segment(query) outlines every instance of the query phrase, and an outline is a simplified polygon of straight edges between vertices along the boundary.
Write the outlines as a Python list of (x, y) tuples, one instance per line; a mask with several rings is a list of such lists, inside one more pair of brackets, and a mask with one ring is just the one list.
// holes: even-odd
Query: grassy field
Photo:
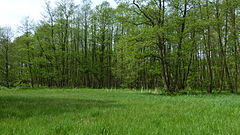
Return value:
[(111, 91), (107, 90), (83, 89), (39, 89), (35, 90), (4, 90), (0, 91), (0, 135), (102, 135), (157, 135), (159, 134), (164, 135), (168, 134), (175, 135), (225, 135), (240, 135), (240, 97), (237, 95), (193, 95), (171, 96), (152, 95), (145, 93), (123, 90), (115, 90)]

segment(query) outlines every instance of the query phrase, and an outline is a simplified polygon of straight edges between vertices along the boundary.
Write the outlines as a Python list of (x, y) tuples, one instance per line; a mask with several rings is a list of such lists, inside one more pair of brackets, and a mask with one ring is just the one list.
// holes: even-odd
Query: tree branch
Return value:
[(133, 3), (144, 16), (149, 20), (153, 27), (154, 26), (155, 26), (154, 22), (151, 17), (148, 16), (141, 8), (135, 1), (136, 0), (133, 0)]

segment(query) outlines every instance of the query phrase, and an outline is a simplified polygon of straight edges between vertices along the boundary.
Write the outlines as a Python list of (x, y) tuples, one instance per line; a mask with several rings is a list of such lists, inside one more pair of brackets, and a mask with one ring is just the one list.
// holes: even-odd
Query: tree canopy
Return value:
[(46, 86), (51, 87), (80, 87), (103, 88), (141, 88), (145, 89), (156, 88), (163, 88), (169, 92), (176, 92), (186, 89), (203, 89), (210, 93), (214, 91), (228, 90), (233, 93), (237, 92), (240, 82), (239, 77), (240, 47), (239, 43), (240, 39), (240, 1), (236, 0), (146, 0), (118, 1), (118, 5), (115, 9), (106, 1), (91, 9), (91, 0), (83, 0), (81, 5), (76, 5), (73, 0), (58, 0), (55, 6), (51, 7), (48, 1), (45, 5), (44, 18), (35, 25), (32, 23), (30, 18), (25, 18), (20, 28), (22, 35), (13, 39), (12, 33), (10, 28), (0, 27), (0, 85), (11, 87), (23, 86), (32, 87)]

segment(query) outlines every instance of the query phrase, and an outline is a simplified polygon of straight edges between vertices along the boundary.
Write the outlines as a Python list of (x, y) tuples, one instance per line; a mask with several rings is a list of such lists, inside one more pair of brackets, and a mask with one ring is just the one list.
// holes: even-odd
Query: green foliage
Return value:
[(39, 21), (38, 25), (33, 26), (31, 19), (25, 18), (20, 28), (22, 35), (15, 38), (12, 43), (9, 36), (4, 28), (0, 28), (0, 85), (9, 86), (22, 86), (31, 84), (31, 87), (49, 86), (52, 87), (81, 87), (102, 88), (125, 87), (146, 89), (163, 88), (170, 92), (178, 92), (187, 88), (196, 89), (208, 89), (208, 91), (230, 89), (232, 92), (237, 91), (239, 82), (239, 40), (238, 30), (240, 17), (237, 11), (240, 6), (238, 1), (217, 0), (213, 1), (180, 0), (164, 1), (149, 0), (119, 1), (118, 7), (114, 8), (106, 1), (91, 9), (91, 1), (85, 0), (80, 5), (76, 5), (73, 0), (58, 0), (54, 7), (47, 1), (43, 19)]
[(1, 86), (0, 84), (0, 90), (7, 90), (8, 88), (4, 86)]

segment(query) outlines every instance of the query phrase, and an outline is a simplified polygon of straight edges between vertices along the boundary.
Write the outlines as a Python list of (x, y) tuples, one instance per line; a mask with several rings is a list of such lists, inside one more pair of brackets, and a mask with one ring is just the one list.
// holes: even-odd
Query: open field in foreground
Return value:
[(0, 135), (102, 135), (156, 135), (160, 134), (164, 135), (168, 134), (177, 135), (181, 134), (202, 135), (220, 135), (240, 135), (240, 96), (236, 95), (196, 95), (168, 96), (154, 95), (132, 91), (114, 90), (114, 91), (90, 89), (38, 89), (36, 90), (6, 90), (0, 91)]

